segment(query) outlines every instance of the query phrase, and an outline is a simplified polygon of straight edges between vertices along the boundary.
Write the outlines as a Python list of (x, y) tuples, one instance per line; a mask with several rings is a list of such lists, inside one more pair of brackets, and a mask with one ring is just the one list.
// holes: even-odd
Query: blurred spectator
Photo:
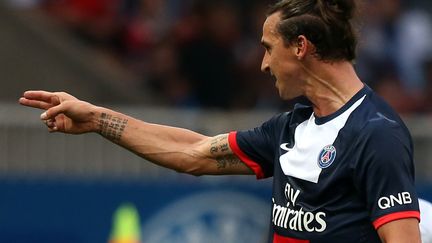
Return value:
[(235, 83), (238, 78), (234, 61), (234, 56), (233, 49), (240, 36), (240, 29), (237, 12), (234, 6), (228, 3), (205, 2), (198, 5), (193, 14), (197, 15), (200, 20), (200, 32), (196, 35), (180, 44), (180, 62), (183, 74), (187, 77), (201, 107), (230, 108), (230, 103), (235, 97)]
[(265, 20), (267, 5), (265, 2), (257, 2), (254, 4), (250, 4), (249, 11), (245, 13), (247, 24), (245, 33), (235, 46), (235, 55), (236, 63), (238, 64), (241, 77), (237, 82), (239, 92), (237, 94), (233, 105), (237, 108), (246, 108), (250, 107), (261, 108), (267, 108), (271, 107), (275, 108), (279, 107), (281, 102), (276, 91), (274, 78), (265, 73), (260, 70), (262, 60), (264, 53), (264, 49), (261, 45), (262, 25)]
[[(167, 105), (186, 107), (234, 109), (243, 108), (262, 108), (285, 109), (291, 107), (279, 99), (272, 78), (260, 72), (263, 49), (260, 44), (261, 33), (266, 9), (271, 0), (181, 0), (20, 0), (14, 1), (8, 0), (16, 6), (32, 7), (38, 4), (50, 15), (93, 45), (103, 51), (107, 51), (128, 69), (142, 77), (143, 86), (160, 95)], [(430, 105), (432, 93), (430, 72), (432, 56), (432, 24), (429, 13), (411, 8), (407, 0), (367, 0), (360, 3), (364, 6), (358, 56), (356, 66), (362, 80), (374, 88), (401, 113), (420, 112), (431, 111)]]
[(167, 40), (160, 43), (154, 47), (149, 58), (152, 60), (149, 64), (148, 68), (147, 77), (149, 83), (153, 90), (163, 95), (164, 99), (166, 99), (169, 104), (179, 107), (195, 107), (199, 105), (194, 94), (190, 83), (186, 78), (181, 75), (180, 66), (178, 61), (179, 57), (178, 50), (170, 40)]
[(40, 0), (6, 0), (7, 3), (12, 6), (16, 8), (24, 9), (36, 7), (39, 3), (40, 5)]
[(422, 63), (432, 56), (432, 44), (430, 40), (432, 37), (432, 25), (428, 15), (424, 12), (412, 9), (404, 5), (408, 3), (398, 0), (378, 0), (376, 1), (366, 1), (363, 18), (364, 25), (362, 29), (358, 60), (357, 65), (361, 78), (371, 85), (401, 113), (415, 112), (421, 110), (421, 101), (427, 95), (425, 89), (427, 85), (425, 73)]
[(93, 44), (96, 44), (105, 48), (114, 46), (116, 41), (117, 36), (122, 27), (122, 22), (119, 13), (121, 0), (44, 0), (43, 8), (52, 16), (56, 18), (81, 37)]
[(431, 59), (425, 62), (424, 69), (426, 72), (426, 77), (427, 85), (425, 91), (426, 89), (426, 94), (427, 94), (423, 103), (424, 107), (424, 112), (432, 113), (432, 57)]
[[(171, 31), (176, 21), (179, 14), (178, 11), (181, 9), (174, 8), (170, 1), (166, 0), (127, 0), (125, 5), (128, 6), (128, 10), (125, 11), (126, 23), (124, 31), (123, 42), (126, 53), (133, 56), (142, 55), (152, 47), (163, 40)], [(187, 1), (184, 1), (186, 6)]]

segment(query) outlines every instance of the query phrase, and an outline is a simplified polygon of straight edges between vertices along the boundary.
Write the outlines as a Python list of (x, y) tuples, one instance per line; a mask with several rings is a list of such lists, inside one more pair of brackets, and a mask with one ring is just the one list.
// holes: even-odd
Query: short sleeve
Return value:
[(267, 178), (273, 176), (273, 164), (275, 153), (275, 144), (277, 144), (278, 137), (275, 131), (277, 131), (281, 121), (281, 115), (278, 115), (267, 121), (260, 126), (253, 129), (244, 131), (232, 132), (229, 135), (229, 143), (231, 148), (236, 155), (255, 172), (257, 179)]
[(354, 168), (354, 182), (356, 187), (364, 198), (370, 214), (371, 221), (376, 229), (388, 222), (404, 218), (415, 218), (420, 219), (420, 215), (419, 211), (414, 179), (414, 168), (412, 156), (413, 153), (410, 135), (406, 132), (397, 124), (389, 124), (390, 120), (378, 124), (374, 124), (363, 130), (360, 140), (356, 147), (361, 155)]

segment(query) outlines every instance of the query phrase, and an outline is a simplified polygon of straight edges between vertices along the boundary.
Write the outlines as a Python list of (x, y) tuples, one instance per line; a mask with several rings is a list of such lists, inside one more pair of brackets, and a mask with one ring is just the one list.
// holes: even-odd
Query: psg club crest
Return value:
[(334, 161), (336, 157), (336, 148), (332, 145), (326, 145), (321, 151), (318, 157), (318, 164), (320, 168), (328, 168)]

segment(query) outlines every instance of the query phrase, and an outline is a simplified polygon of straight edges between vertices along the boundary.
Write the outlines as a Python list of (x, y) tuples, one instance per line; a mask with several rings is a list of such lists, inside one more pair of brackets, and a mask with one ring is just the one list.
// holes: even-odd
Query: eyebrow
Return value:
[(261, 42), (262, 45), (267, 49), (271, 48), (270, 47), (270, 44), (262, 39)]

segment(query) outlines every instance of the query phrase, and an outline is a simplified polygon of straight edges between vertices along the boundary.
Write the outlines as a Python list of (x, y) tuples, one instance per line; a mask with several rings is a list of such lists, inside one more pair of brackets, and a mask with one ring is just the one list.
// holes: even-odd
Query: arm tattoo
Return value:
[(229, 152), (229, 147), (226, 134), (223, 136), (219, 136), (214, 138), (211, 142), (210, 150), (210, 154), (216, 159), (217, 163), (217, 167), (218, 169), (222, 169), (242, 163), (234, 154), (230, 153)]
[(232, 155), (227, 155), (219, 157), (216, 158), (217, 164), (217, 168), (219, 169), (223, 169), (227, 167), (234, 166), (239, 164), (242, 163), (235, 155), (231, 154)]
[(127, 119), (123, 119), (119, 117), (114, 117), (110, 114), (102, 113), (99, 120), (99, 126), (101, 134), (101, 135), (114, 142), (119, 142), (128, 122), (128, 120)]

